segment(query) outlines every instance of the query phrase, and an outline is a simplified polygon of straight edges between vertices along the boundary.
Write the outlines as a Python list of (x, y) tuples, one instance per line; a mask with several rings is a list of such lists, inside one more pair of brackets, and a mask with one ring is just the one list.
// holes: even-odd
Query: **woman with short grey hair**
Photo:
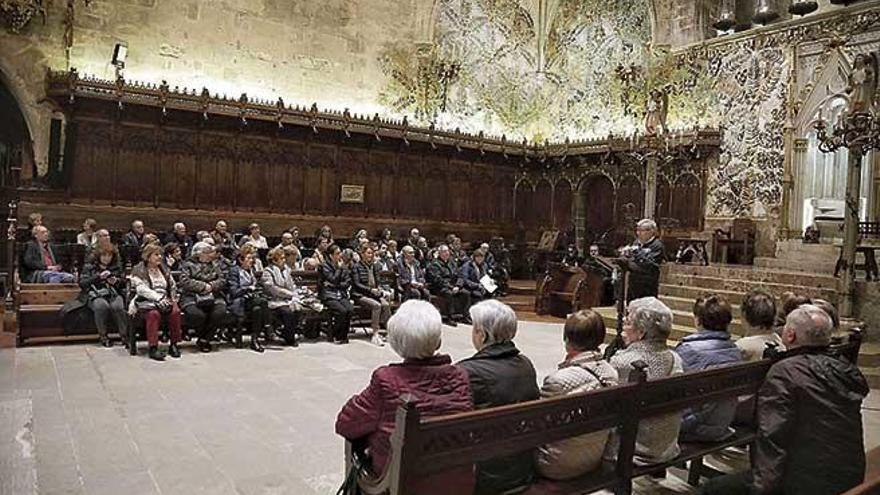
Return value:
[[(439, 416), (468, 411), (473, 408), (467, 374), (461, 369), (453, 365), (449, 355), (437, 354), (441, 341), (442, 322), (438, 310), (426, 301), (411, 300), (404, 302), (388, 322), (388, 341), (392, 349), (403, 358), (403, 362), (379, 367), (375, 370), (367, 387), (348, 401), (337, 416), (336, 433), (352, 441), (365, 439), (372, 463), (372, 472), (382, 473), (390, 457), (390, 434), (394, 429), (396, 412), (402, 396), (407, 394), (423, 417)], [(433, 495), (473, 492), (474, 480), (472, 466), (466, 466), (411, 480), (406, 492)]]
[[(471, 392), (475, 408), (479, 409), (539, 399), (535, 369), (530, 360), (519, 352), (512, 340), (516, 336), (517, 320), (514, 311), (508, 306), (496, 300), (489, 299), (472, 306), (469, 311), (473, 323), (472, 342), (477, 351), (475, 355), (460, 362), (459, 366), (469, 374)], [(500, 457), (477, 464), (477, 486), (474, 493), (478, 495), (513, 492), (529, 485), (534, 477), (533, 451), (527, 451), (508, 456)]]
[[(666, 342), (672, 330), (673, 312), (663, 303), (655, 297), (646, 297), (630, 301), (624, 322), (622, 335), (626, 348), (613, 355), (608, 362), (618, 371), (620, 383), (626, 383), (636, 361), (642, 361), (647, 364), (647, 380), (654, 380), (683, 372), (683, 364), (681, 358), (668, 347)], [(681, 415), (677, 412), (671, 414), (655, 417), (639, 423), (634, 460), (636, 465), (647, 465), (665, 462), (677, 456), (680, 451), (677, 439), (679, 435), (681, 424)], [(616, 458), (619, 438), (615, 435), (608, 445), (605, 457)]]

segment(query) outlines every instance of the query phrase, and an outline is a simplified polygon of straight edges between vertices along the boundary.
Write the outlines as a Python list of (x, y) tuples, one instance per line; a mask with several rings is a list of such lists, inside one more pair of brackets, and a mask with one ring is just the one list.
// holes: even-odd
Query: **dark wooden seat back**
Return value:
[(614, 476), (606, 482), (602, 479), (593, 489), (613, 487), (627, 491), (633, 475), (633, 457), (639, 420), (678, 411), (704, 403), (756, 393), (772, 363), (769, 359), (705, 371), (693, 372), (647, 382), (644, 363), (636, 362), (630, 376), (630, 383), (614, 387), (578, 394), (441, 417), (422, 418), (413, 404), (405, 403), (399, 407), (391, 440), (391, 457), (383, 475), (378, 478), (360, 478), (360, 485), (366, 494), (405, 494), (410, 480), (457, 466), (462, 466), (534, 448), (550, 442), (616, 427), (620, 436), (618, 459), (614, 466)]

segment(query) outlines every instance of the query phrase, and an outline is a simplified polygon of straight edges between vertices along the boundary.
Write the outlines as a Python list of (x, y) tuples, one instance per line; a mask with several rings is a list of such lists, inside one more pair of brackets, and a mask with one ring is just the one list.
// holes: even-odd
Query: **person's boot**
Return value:
[(165, 361), (165, 353), (160, 350), (157, 346), (149, 346), (149, 358), (158, 361)]
[(208, 353), (212, 351), (212, 347), (210, 341), (202, 339), (198, 339), (196, 344), (198, 349), (202, 352), (204, 353)]
[(167, 354), (171, 357), (176, 359), (181, 357), (181, 354), (177, 345), (177, 343), (171, 343), (169, 346)]
[(103, 347), (108, 348), (112, 347), (112, 342), (109, 337), (105, 335), (100, 337), (100, 343)]
[(250, 349), (259, 353), (261, 353), (265, 350), (259, 342), (259, 331), (256, 330), (252, 332), (250, 342)]

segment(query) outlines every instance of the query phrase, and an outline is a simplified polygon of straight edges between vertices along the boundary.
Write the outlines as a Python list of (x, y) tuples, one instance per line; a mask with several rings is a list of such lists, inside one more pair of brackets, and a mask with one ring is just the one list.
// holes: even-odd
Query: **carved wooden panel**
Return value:
[(644, 209), (644, 189), (640, 180), (636, 177), (632, 175), (626, 175), (620, 180), (616, 196), (616, 204), (617, 224), (624, 230), (631, 231), (634, 227), (636, 222), (643, 217)]
[(614, 214), (608, 212), (614, 212), (615, 199), (615, 189), (610, 179), (602, 174), (592, 174), (585, 178), (579, 188), (579, 193), (583, 194), (586, 207), (586, 229), (588, 233), (588, 238), (599, 238), (604, 234), (612, 230), (615, 226)]
[(553, 227), (562, 231), (566, 231), (571, 227), (572, 219), (573, 195), (570, 183), (566, 180), (559, 180), (556, 185), (553, 192)]
[(679, 175), (672, 189), (671, 212), (671, 216), (678, 220), (680, 227), (698, 229), (701, 223), (703, 208), (703, 194), (700, 179), (690, 173)]
[(116, 204), (125, 205), (144, 205), (151, 204), (153, 200), (153, 192), (156, 186), (154, 170), (157, 164), (157, 147), (155, 129), (146, 127), (121, 126), (119, 130), (124, 137), (117, 142), (118, 150), (114, 181), (115, 186), (111, 193)]
[(655, 218), (661, 227), (667, 226), (673, 228), (677, 228), (676, 221), (672, 215), (672, 200), (673, 190), (668, 180), (663, 175), (658, 175), (657, 180), (657, 190), (655, 208)]
[(534, 193), (532, 184), (527, 181), (521, 181), (516, 185), (515, 192), (515, 207), (514, 216), (517, 222), (529, 228), (536, 226), (536, 218), (534, 210)]

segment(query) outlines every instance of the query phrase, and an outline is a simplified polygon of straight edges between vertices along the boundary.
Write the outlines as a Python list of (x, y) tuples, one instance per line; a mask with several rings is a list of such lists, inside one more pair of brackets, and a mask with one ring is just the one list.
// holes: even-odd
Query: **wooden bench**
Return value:
[(559, 263), (549, 263), (544, 277), (538, 282), (536, 290), (535, 311), (538, 315), (549, 314), (560, 317), (565, 317), (569, 314), (582, 309), (602, 306), (605, 292), (603, 277), (599, 274), (581, 267), (566, 266)]
[[(765, 359), (761, 361), (702, 371), (686, 373), (647, 382), (644, 362), (635, 362), (629, 383), (585, 393), (439, 417), (423, 417), (412, 403), (405, 402), (397, 409), (395, 427), (391, 437), (391, 453), (385, 471), (378, 476), (362, 474), (357, 481), (367, 495), (401, 495), (410, 493), (407, 489), (411, 480), (438, 472), (532, 449), (550, 442), (616, 427), (621, 441), (616, 463), (604, 462), (598, 470), (571, 480), (559, 481), (540, 478), (524, 493), (531, 494), (580, 494), (608, 488), (619, 494), (631, 494), (633, 478), (664, 471), (669, 467), (690, 463), (689, 483), (696, 485), (704, 472), (703, 457), (730, 447), (751, 445), (757, 438), (755, 427), (739, 426), (732, 437), (720, 442), (700, 443), (679, 442), (681, 454), (668, 462), (649, 466), (633, 466), (633, 458), (639, 423), (644, 420), (712, 402), (756, 394), (774, 360)], [(860, 335), (846, 342), (832, 347), (832, 352), (851, 360), (857, 356), (861, 340)], [(346, 441), (346, 469), (350, 469), (353, 446)]]

